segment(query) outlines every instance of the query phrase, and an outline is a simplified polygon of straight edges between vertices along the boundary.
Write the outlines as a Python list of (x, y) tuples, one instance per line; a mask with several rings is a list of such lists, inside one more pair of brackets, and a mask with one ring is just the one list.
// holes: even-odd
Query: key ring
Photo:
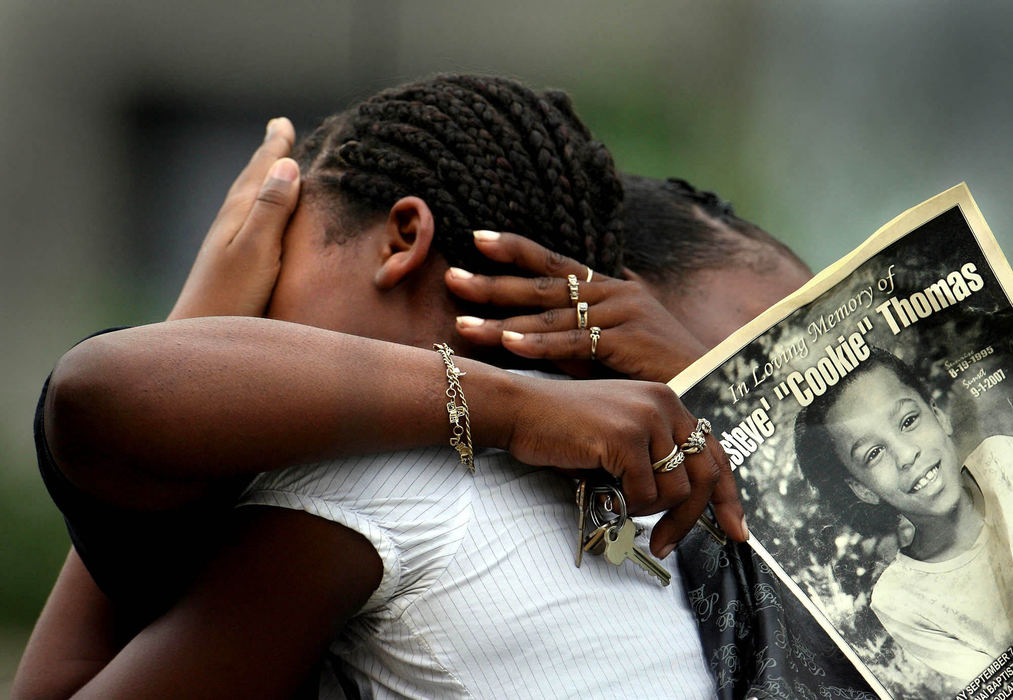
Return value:
[[(596, 485), (591, 488), (589, 502), (589, 514), (595, 527), (598, 528), (607, 523), (615, 523), (621, 527), (629, 517), (626, 501), (620, 489), (612, 485)], [(608, 500), (613, 498), (618, 502), (619, 510), (618, 514), (605, 507), (605, 500), (597, 498), (604, 495)], [(599, 508), (603, 509), (603, 513), (599, 514)], [(609, 518), (607, 514), (614, 516)]]

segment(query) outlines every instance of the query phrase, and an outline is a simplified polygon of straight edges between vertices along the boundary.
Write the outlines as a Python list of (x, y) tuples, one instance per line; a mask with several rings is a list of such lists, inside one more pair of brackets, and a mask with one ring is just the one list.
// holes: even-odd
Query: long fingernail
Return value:
[(475, 277), (472, 273), (463, 269), (455, 267), (451, 267), (450, 272), (451, 276), (456, 279), (466, 280)]
[(478, 327), (484, 324), (485, 321), (483, 319), (471, 316), (456, 316), (456, 322), (459, 327), (470, 328)]
[(497, 241), (500, 237), (500, 233), (488, 230), (475, 230), (473, 232), (474, 238), (478, 241)]
[(274, 179), (289, 183), (294, 182), (299, 176), (299, 171), (298, 167), (294, 161), (287, 158), (283, 158), (276, 162), (269, 171), (268, 179)]
[(743, 515), (740, 524), (742, 531), (745, 536), (745, 540), (748, 541), (750, 536), (749, 530), (746, 523), (745, 515)]
[(676, 545), (674, 543), (665, 546), (659, 551), (658, 556), (659, 559), (665, 559), (674, 549)]
[(502, 339), (505, 340), (518, 341), (524, 339), (524, 334), (513, 331), (505, 330), (502, 333)]

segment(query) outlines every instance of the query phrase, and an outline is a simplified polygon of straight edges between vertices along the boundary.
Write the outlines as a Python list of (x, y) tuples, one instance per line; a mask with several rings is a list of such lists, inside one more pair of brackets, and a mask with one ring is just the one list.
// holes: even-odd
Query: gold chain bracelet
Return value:
[(445, 342), (433, 346), (435, 350), (439, 352), (445, 363), (448, 386), (446, 393), (448, 401), (446, 405), (452, 432), (449, 444), (459, 453), (460, 463), (464, 465), (474, 474), (475, 468), (470, 426), (470, 415), (469, 410), (460, 381), (460, 377), (466, 375), (454, 363), (452, 357), (454, 352)]

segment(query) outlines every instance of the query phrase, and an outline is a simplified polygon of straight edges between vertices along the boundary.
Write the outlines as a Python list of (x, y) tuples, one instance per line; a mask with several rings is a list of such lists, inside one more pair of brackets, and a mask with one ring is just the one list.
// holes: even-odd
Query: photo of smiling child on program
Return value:
[(1010, 464), (1013, 460), (1013, 438), (1001, 434), (988, 437), (962, 460), (958, 458), (951, 422), (910, 367), (884, 349), (872, 348), (866, 361), (798, 414), (795, 425), (795, 445), (799, 466), (828, 506), (838, 511), (852, 528), (872, 536), (899, 533), (899, 550), (872, 587), (870, 607), (887, 632), (910, 654), (953, 681), (960, 689), (977, 673), (969, 669), (983, 669), (1013, 643), (1013, 628), (998, 621), (1008, 620), (1009, 572), (1013, 570), (1008, 527), (1013, 501)]
[[(1013, 275), (965, 187), (959, 186), (927, 202), (886, 226), (851, 256), (816, 278), (813, 284), (769, 311), (671, 384), (691, 410), (706, 411), (736, 471), (755, 549), (799, 598), (882, 696), (901, 698), (1002, 698), (1013, 685), (1013, 385)], [(807, 649), (790, 649), (799, 663), (806, 663)], [(833, 698), (833, 688), (818, 688), (817, 692)]]

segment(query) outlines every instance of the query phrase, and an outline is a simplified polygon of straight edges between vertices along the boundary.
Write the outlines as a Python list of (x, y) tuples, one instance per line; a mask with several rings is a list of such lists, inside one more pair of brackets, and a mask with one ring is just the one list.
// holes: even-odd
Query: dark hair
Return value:
[(621, 217), (622, 188), (607, 148), (595, 141), (574, 112), (568, 96), (551, 90), (538, 94), (510, 79), (484, 76), (443, 75), (386, 90), (340, 114), (326, 119), (295, 151), (305, 178), (304, 196), (341, 203), (331, 208), (336, 220), (328, 233), (335, 241), (356, 234), (356, 226), (387, 211), (399, 198), (415, 194), (431, 208), (438, 230), (433, 244), (449, 264), (480, 272), (495, 272), (496, 265), (477, 252), (471, 233), (475, 228), (517, 232), (606, 274), (615, 274), (621, 267), (622, 222)]
[[(786, 256), (804, 269), (809, 269), (789, 248), (757, 226), (735, 215), (732, 205), (712, 192), (698, 190), (685, 180), (674, 178), (663, 180), (623, 173), (622, 180), (625, 192), (624, 226), (625, 234), (624, 265), (652, 282), (661, 283), (686, 275), (694, 269), (723, 267), (733, 262), (759, 270), (769, 269), (771, 254)], [(747, 240), (735, 239), (720, 231), (718, 224), (722, 224)], [(762, 245), (748, 245), (749, 240)]]
[(850, 473), (838, 457), (833, 447), (833, 439), (826, 426), (826, 416), (845, 390), (857, 379), (876, 367), (882, 367), (892, 372), (901, 383), (915, 390), (928, 405), (934, 403), (929, 389), (909, 365), (890, 352), (873, 347), (870, 356), (832, 386), (828, 386), (824, 394), (815, 398), (811, 404), (803, 408), (796, 417), (794, 438), (797, 461), (805, 478), (827, 504), (843, 517), (846, 522), (863, 535), (880, 535), (895, 532), (899, 513), (894, 507), (886, 503), (870, 504), (863, 502), (854, 495), (847, 481)]

